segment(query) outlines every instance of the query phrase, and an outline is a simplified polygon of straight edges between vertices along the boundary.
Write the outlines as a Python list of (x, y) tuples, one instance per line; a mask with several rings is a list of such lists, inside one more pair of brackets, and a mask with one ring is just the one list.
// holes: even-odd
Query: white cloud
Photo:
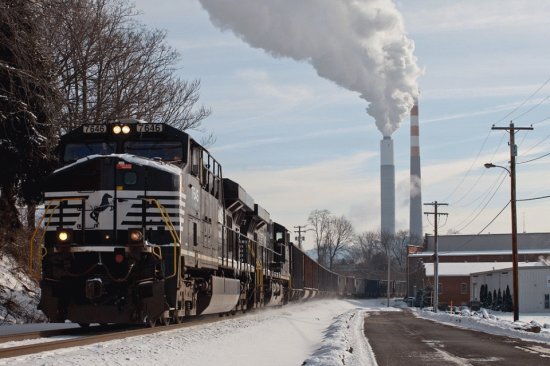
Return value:
[(403, 2), (400, 7), (405, 9), (404, 15), (407, 28), (410, 32), (419, 33), (431, 33), (471, 30), (494, 30), (499, 28), (503, 30), (536, 29), (542, 25), (547, 26), (550, 15), (550, 3), (543, 1), (503, 0), (486, 0), (482, 1), (474, 0), (451, 1), (425, 0), (407, 4)]
[(287, 135), (267, 138), (260, 138), (248, 140), (242, 140), (237, 142), (219, 146), (215, 146), (209, 150), (213, 152), (219, 153), (227, 150), (246, 149), (253, 147), (271, 145), (275, 145), (283, 143), (296, 142), (311, 140), (322, 137), (331, 136), (336, 138), (341, 135), (356, 133), (366, 133), (375, 129), (375, 127), (371, 124), (365, 125), (349, 127), (335, 128), (313, 131), (301, 134), (290, 136)]
[(315, 209), (328, 209), (337, 214), (348, 214), (350, 202), (356, 203), (364, 201), (366, 207), (368, 202), (376, 201), (374, 198), (379, 190), (379, 181), (371, 182), (365, 174), (367, 164), (377, 164), (378, 152), (368, 151), (336, 159), (321, 161), (311, 165), (294, 168), (259, 170), (233, 171), (230, 178), (238, 182), (251, 194), (255, 201), (270, 212), (273, 220), (288, 220), (284, 224), (291, 226), (303, 223), (311, 211)]
[(239, 70), (236, 75), (239, 80), (250, 85), (253, 89), (254, 93), (254, 98), (264, 98), (272, 100), (275, 103), (281, 103), (294, 106), (299, 104), (306, 103), (314, 97), (314, 94), (310, 87), (303, 84), (287, 83), (275, 83), (271, 78), (269, 73), (263, 70), (249, 69), (245, 70)]
[(425, 89), (422, 90), (422, 99), (425, 100), (448, 99), (476, 98), (498, 97), (519, 96), (529, 95), (541, 85), (510, 85), (508, 86), (491, 86), (487, 87), (479, 86), (464, 88)]

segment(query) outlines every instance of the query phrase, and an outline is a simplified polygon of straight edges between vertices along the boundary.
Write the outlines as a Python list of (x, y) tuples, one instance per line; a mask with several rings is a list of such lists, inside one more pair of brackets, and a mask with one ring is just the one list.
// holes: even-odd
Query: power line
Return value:
[[(456, 205), (469, 195), (469, 194), (478, 183), (485, 173), (485, 169), (483, 171), (476, 180), (464, 194), (457, 200), (452, 202), (452, 205), (455, 206)], [(470, 172), (473, 166), (477, 163), (481, 150), (480, 151), (474, 161), (466, 173), (463, 177), (461, 181), (453, 191), (453, 192), (446, 197), (447, 201), (452, 195), (460, 186), (464, 181), (466, 177)], [(504, 140), (505, 135), (502, 135), (501, 139), (500, 139), (499, 143), (494, 150), (490, 160), (494, 160), (494, 158)], [(469, 205), (461, 206), (462, 207), (466, 207)], [(486, 192), (489, 193), (490, 189)], [(486, 140), (484, 143), (485, 144)]]
[(515, 117), (515, 120), (517, 120), (521, 117), (525, 115), (538, 107), (545, 101), (549, 99), (550, 97), (550, 95), (542, 99), (541, 100), (540, 102), (534, 105), (526, 111), (519, 115)]
[(550, 155), (550, 153), (546, 153), (546, 154), (540, 156), (526, 161), (516, 163), (516, 165), (523, 164), (538, 160), (545, 157)]
[[(461, 231), (468, 227), (470, 224), (474, 222), (474, 220), (478, 218), (482, 212), (483, 212), (499, 190), (505, 180), (506, 176), (506, 173), (502, 173), (501, 176), (501, 181), (493, 192), (492, 194), (487, 200), (484, 205), (482, 200), (480, 203), (473, 212), (472, 215), (468, 216), (467, 218), (463, 220), (457, 225), (454, 227), (460, 227), (455, 230), (460, 231)], [(472, 219), (464, 225), (463, 225), (465, 221), (467, 221), (475, 212), (482, 204), (483, 206)], [(490, 192), (489, 190), (488, 193)]]
[(547, 196), (542, 196), (530, 198), (522, 199), (518, 199), (515, 201), (530, 201), (537, 200), (541, 199), (550, 198), (550, 195), (545, 195)]
[(508, 206), (509, 206), (510, 202), (509, 200), (508, 202), (486, 226), (481, 229), (478, 233), (474, 235), (468, 240), (454, 248), (456, 250), (444, 252), (441, 253), (451, 253), (455, 252), (459, 249), (463, 248), (466, 245), (471, 242), (477, 237), (481, 235), (504, 211)]
[(472, 168), (476, 163), (480, 155), (484, 148), (491, 133), (491, 129), (483, 141), (483, 142), (481, 147), (478, 152), (475, 159), (474, 160), (467, 171), (463, 176), (461, 180), (455, 187), (451, 193), (447, 195), (448, 196), (444, 199), (447, 201), (458, 189), (461, 186), (465, 179), (469, 174)]
[(545, 141), (549, 138), (550, 138), (550, 135), (547, 135), (547, 136), (537, 143), (529, 148), (524, 154), (527, 155), (528, 152), (532, 150)]
[(539, 87), (529, 96), (518, 106), (495, 123), (496, 124), (500, 123), (502, 121), (507, 118), (514, 113), (520, 108), (524, 105), (525, 105), (527, 101), (528, 101), (533, 97), (545, 86), (550, 82), (550, 77)]
[(509, 200), (508, 202), (490, 222), (476, 234), (476, 236), (480, 235), (483, 231), (489, 227), (502, 213), (508, 206), (509, 206), (510, 202)]
[(537, 124), (541, 123), (550, 119), (550, 117), (546, 117), (543, 119), (533, 123), (533, 125), (537, 125)]
[[(482, 144), (482, 145), (475, 158), (471, 165), (466, 172), (462, 177), (460, 181), (450, 193), (444, 198), (447, 202), (458, 190), (462, 185), (467, 177), (470, 173), (473, 167), (477, 162), (479, 157), (485, 146), (492, 130), (490, 130)], [(514, 113), (520, 108), (522, 107), (550, 82), (550, 76), (530, 95), (519, 105), (496, 122), (495, 124), (499, 123)], [(485, 173), (482, 173), (468, 190), (457, 200), (451, 203), (455, 205), (460, 202), (466, 197), (467, 197), (472, 190), (477, 184), (483, 175)], [(550, 97), (549, 95), (541, 100), (538, 104), (532, 107), (518, 116), (517, 118), (523, 116), (539, 106), (546, 100)], [(491, 160), (493, 160), (502, 142), (502, 139), (492, 156)], [(536, 123), (540, 123), (550, 118), (548, 117)]]

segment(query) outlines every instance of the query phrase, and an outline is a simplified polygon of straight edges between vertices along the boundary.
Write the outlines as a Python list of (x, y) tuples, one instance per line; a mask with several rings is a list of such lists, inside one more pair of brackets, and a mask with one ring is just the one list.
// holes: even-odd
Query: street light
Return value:
[(510, 162), (510, 169), (505, 167), (489, 163), (484, 164), (485, 168), (490, 168), (497, 167), (506, 170), (511, 178), (511, 209), (512, 231), (512, 241), (513, 281), (513, 305), (514, 321), (519, 321), (519, 291), (518, 268), (518, 257), (517, 234), (517, 224), (516, 201), (516, 185), (515, 162), (515, 156), (513, 153)]
[(503, 169), (507, 171), (510, 176), (511, 174), (511, 173), (509, 169), (503, 166), (492, 164), (494, 163), (486, 163), (484, 164), (485, 168), (489, 168), (498, 167)]

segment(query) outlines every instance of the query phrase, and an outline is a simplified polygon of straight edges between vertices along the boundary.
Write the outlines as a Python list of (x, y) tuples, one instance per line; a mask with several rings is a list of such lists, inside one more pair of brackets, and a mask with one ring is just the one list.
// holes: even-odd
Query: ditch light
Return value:
[(56, 241), (58, 246), (64, 246), (69, 245), (74, 242), (73, 241), (73, 230), (71, 229), (61, 228), (56, 231)]

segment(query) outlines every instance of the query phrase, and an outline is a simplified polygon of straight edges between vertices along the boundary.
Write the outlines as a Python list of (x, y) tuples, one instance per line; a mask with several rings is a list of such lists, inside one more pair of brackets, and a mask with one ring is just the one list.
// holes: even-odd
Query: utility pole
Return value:
[(515, 144), (515, 131), (522, 130), (533, 130), (533, 127), (515, 127), (513, 122), (511, 120), (509, 127), (498, 127), (492, 126), (492, 130), (505, 130), (509, 132), (510, 138), (509, 142), (510, 150), (510, 171), (509, 171), (511, 179), (511, 203), (512, 247), (513, 273), (513, 305), (514, 321), (519, 321), (519, 290), (518, 267), (517, 227), (516, 196), (516, 171), (515, 167), (516, 165), (517, 147)]
[(438, 268), (439, 264), (438, 247), (438, 216), (447, 216), (449, 213), (438, 213), (438, 206), (448, 206), (448, 203), (438, 203), (436, 200), (432, 203), (424, 203), (425, 206), (434, 206), (434, 212), (424, 212), (424, 214), (429, 215), (434, 215), (434, 287), (433, 302), (434, 312), (438, 312), (439, 283)]
[(390, 281), (391, 265), (390, 248), (390, 244), (388, 241), (387, 246), (387, 305), (388, 309), (390, 305)]
[(297, 230), (293, 231), (298, 233), (297, 241), (298, 239), (298, 245), (301, 250), (302, 248), (302, 240), (303, 240), (302, 236), (302, 232), (304, 232), (304, 233), (309, 230), (308, 229), (304, 229), (308, 226), (306, 225), (299, 225), (293, 227), (299, 229)]

